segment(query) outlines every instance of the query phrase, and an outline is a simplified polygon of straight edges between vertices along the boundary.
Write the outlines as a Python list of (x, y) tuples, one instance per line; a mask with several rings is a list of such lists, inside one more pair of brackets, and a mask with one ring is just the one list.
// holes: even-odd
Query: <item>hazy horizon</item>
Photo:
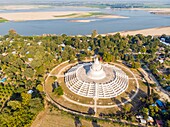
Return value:
[(16, 1), (12, 0), (0, 0), (0, 3), (4, 4), (3, 3), (11, 4), (9, 3), (14, 4), (21, 4), (19, 3), (23, 4), (26, 3), (24, 4), (31, 3), (59, 3), (74, 2), (79, 2), (77, 3), (81, 2), (85, 2), (90, 3), (94, 2), (101, 3), (112, 3), (116, 2), (117, 3), (126, 2), (133, 3), (131, 2), (136, 3), (140, 3), (144, 2), (146, 3), (157, 2), (159, 3), (154, 3), (152, 4), (166, 3), (170, 3), (170, 0), (148, 0), (150, 1), (146, 0), (136, 0), (138, 1), (134, 0), (102, 0), (104, 1), (98, 0), (80, 0), (82, 1), (78, 0), (63, 0), (65, 1), (61, 0), (25, 0), (27, 1), (19, 0), (14, 0)]

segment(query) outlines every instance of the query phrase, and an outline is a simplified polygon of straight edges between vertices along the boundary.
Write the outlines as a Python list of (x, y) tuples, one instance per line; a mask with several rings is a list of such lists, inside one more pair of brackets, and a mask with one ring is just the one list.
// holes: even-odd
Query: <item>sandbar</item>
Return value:
[[(10, 21), (22, 21), (39, 20), (44, 20), (61, 19), (78, 18), (85, 18), (90, 17), (101, 18), (105, 19), (103, 18), (128, 18), (126, 17), (117, 15), (103, 14), (102, 13), (100, 14), (95, 12), (85, 11), (54, 11), (52, 12), (22, 12), (6, 13), (0, 13), (0, 17), (1, 17)], [(88, 21), (81, 21), (84, 22), (90, 22)]]
[(1, 17), (10, 21), (23, 21), (38, 20), (46, 20), (59, 19), (63, 19), (72, 18), (75, 16), (62, 16), (65, 15), (69, 15), (74, 14), (81, 15), (85, 13), (86, 13), (88, 12), (74, 11), (61, 11), (59, 12), (25, 12), (9, 13), (0, 13), (0, 17)]
[[(162, 27), (152, 28), (139, 30), (125, 31), (120, 31), (119, 33), (124, 36), (129, 35), (143, 34), (145, 36), (151, 35), (152, 36), (160, 36), (164, 34), (169, 35), (170, 35), (170, 26), (166, 27)], [(117, 33), (119, 32), (112, 32), (114, 33), (100, 34), (104, 36), (107, 35), (112, 35)]]

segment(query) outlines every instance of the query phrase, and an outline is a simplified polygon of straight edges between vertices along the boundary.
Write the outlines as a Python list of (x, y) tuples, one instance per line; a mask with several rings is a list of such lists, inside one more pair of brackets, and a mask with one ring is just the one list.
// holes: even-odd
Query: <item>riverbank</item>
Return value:
[(83, 11), (63, 11), (57, 12), (59, 11), (54, 11), (52, 12), (23, 12), (7, 13), (0, 13), (0, 17), (1, 17), (10, 21), (22, 21), (39, 20), (44, 20), (61, 19), (78, 18), (86, 18), (90, 17), (101, 18), (128, 18), (126, 17), (117, 15), (113, 15), (104, 13), (97, 12)]
[(147, 11), (153, 14), (166, 15), (170, 15), (170, 8), (131, 8), (127, 10), (132, 10), (132, 11), (136, 10), (140, 10)]
[[(125, 31), (120, 31), (119, 33), (124, 36), (129, 35), (144, 34), (142, 35), (149, 36), (147, 35), (155, 36), (159, 36), (163, 34), (170, 35), (170, 26), (166, 27), (162, 27), (152, 28), (139, 30)], [(103, 36), (108, 35), (110, 35), (118, 33), (119, 32), (116, 32), (112, 33), (102, 34)]]

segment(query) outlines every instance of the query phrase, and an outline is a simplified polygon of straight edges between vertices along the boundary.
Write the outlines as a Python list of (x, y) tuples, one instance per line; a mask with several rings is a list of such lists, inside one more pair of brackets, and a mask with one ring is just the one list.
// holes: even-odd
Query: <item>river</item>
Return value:
[[(84, 18), (83, 19), (90, 19), (95, 20), (95, 21), (83, 23), (77, 22), (70, 22), (66, 19), (49, 20), (35, 21), (30, 21), (12, 22), (12, 21), (4, 23), (0, 23), (0, 35), (4, 35), (7, 34), (10, 29), (15, 29), (19, 34), (24, 35), (32, 35), (53, 34), (57, 34), (78, 35), (84, 35), (91, 34), (92, 30), (96, 30), (101, 34), (113, 32), (124, 31), (133, 30), (144, 29), (149, 28), (166, 26), (170, 26), (170, 16), (160, 15), (150, 14), (149, 12), (140, 10), (115, 10), (106, 8), (102, 9), (95, 8), (79, 7), (57, 7), (53, 8), (44, 8), (25, 10), (0, 10), (2, 12), (22, 12), (26, 11), (30, 12), (37, 11), (86, 11), (95, 11), (106, 12), (111, 14), (115, 14), (128, 17), (130, 18), (109, 19)], [(76, 18), (76, 19), (77, 20), (83, 18)], [(69, 19), (70, 20), (76, 20), (75, 19), (70, 19)]]

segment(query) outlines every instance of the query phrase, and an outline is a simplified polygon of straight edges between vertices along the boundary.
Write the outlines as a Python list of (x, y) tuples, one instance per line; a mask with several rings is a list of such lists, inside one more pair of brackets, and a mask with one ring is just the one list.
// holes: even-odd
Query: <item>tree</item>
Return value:
[(123, 108), (124, 111), (126, 112), (130, 112), (130, 111), (132, 107), (133, 106), (129, 103), (127, 104), (125, 104)]
[(85, 60), (86, 55), (84, 54), (80, 54), (79, 57), (80, 62), (81, 61)]
[(21, 93), (22, 101), (23, 106), (24, 105), (28, 105), (31, 99), (31, 94), (23, 93)]
[(165, 125), (167, 126), (165, 127), (170, 127), (170, 120), (167, 120)]
[(141, 53), (146, 53), (146, 47), (143, 46), (141, 49)]
[(147, 119), (148, 118), (149, 110), (148, 108), (143, 107), (141, 111), (145, 119)]
[(40, 92), (44, 91), (43, 90), (43, 86), (39, 84), (40, 85), (37, 85), (36, 89)]
[(143, 59), (144, 55), (142, 54), (138, 54), (137, 57), (137, 61), (141, 61), (139, 60)]
[(58, 95), (59, 96), (63, 95), (63, 90), (61, 86), (58, 86), (58, 87), (54, 89), (54, 93)]
[(149, 106), (150, 114), (152, 117), (156, 116), (154, 115), (158, 113), (159, 109), (157, 106), (153, 106), (151, 105)]
[(18, 34), (17, 33), (14, 29), (12, 29), (8, 31), (8, 33), (10, 36), (14, 36)]
[(128, 61), (129, 59), (129, 55), (126, 54), (124, 59), (126, 60), (124, 61)]
[(110, 53), (104, 52), (103, 56), (103, 60), (106, 62), (112, 62), (113, 58), (113, 57)]
[(28, 78), (33, 78), (34, 72), (35, 71), (30, 68), (27, 68), (23, 73), (24, 76)]
[(30, 111), (35, 114), (42, 110), (43, 108), (43, 103), (42, 103), (40, 98), (34, 98), (32, 99), (31, 99), (29, 104), (30, 108)]
[(11, 107), (14, 111), (15, 110), (19, 108), (21, 108), (21, 103), (18, 101), (9, 101), (7, 104), (7, 106)]
[(93, 38), (94, 38), (98, 35), (97, 30), (93, 30), (91, 36)]
[(132, 68), (136, 68), (135, 69), (142, 67), (141, 66), (140, 62), (133, 62), (132, 64)]

